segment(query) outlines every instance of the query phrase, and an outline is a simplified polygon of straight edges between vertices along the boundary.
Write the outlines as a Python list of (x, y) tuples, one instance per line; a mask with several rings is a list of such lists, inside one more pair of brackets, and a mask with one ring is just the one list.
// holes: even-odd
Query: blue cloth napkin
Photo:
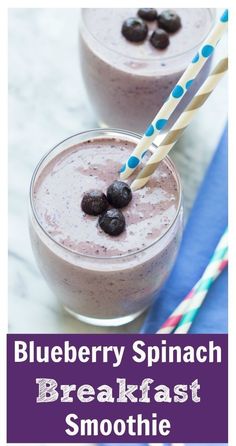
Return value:
[[(208, 263), (219, 240), (227, 225), (227, 127), (226, 127), (201, 187), (185, 229), (181, 246), (177, 260), (170, 276), (160, 294), (156, 302), (150, 310), (141, 332), (154, 333), (160, 326), (197, 281)], [(227, 331), (227, 273), (226, 269), (212, 286), (204, 303), (191, 328), (191, 333), (223, 333)], [(203, 444), (189, 443), (184, 446), (227, 446), (227, 444)], [(147, 444), (137, 443), (137, 445), (143, 446), (147, 446)], [(122, 446), (120, 445), (105, 444), (108, 446)], [(135, 445), (126, 443), (124, 446), (133, 446)], [(164, 445), (169, 446), (169, 443)]]
[[(187, 294), (199, 279), (208, 263), (219, 240), (227, 225), (228, 215), (228, 206), (227, 151), (228, 141), (227, 124), (216, 150), (216, 151), (205, 176), (184, 231), (183, 238), (177, 260), (172, 271), (159, 296), (155, 303), (151, 308), (142, 329), (142, 333), (155, 333), (180, 302)], [(191, 328), (190, 333), (223, 333), (227, 332), (227, 270), (226, 268), (212, 286), (200, 310), (197, 315)]]

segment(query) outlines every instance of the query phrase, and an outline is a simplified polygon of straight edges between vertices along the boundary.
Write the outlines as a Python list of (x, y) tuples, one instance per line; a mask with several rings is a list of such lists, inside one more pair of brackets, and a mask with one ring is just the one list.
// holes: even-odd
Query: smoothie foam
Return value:
[[(163, 50), (159, 50), (153, 47), (147, 38), (144, 42), (138, 43), (128, 41), (121, 33), (121, 27), (124, 21), (130, 17), (137, 17), (137, 8), (87, 8), (84, 12), (84, 19), (88, 29), (92, 36), (97, 40), (97, 44), (102, 44), (105, 49), (103, 55), (104, 59), (108, 58), (110, 63), (118, 67), (121, 65), (125, 69), (142, 74), (147, 74), (152, 72), (158, 66), (150, 64), (153, 61), (161, 67), (165, 67), (169, 66), (171, 72), (173, 70), (171, 57), (176, 57), (185, 53), (191, 48), (195, 48), (208, 33), (211, 22), (211, 17), (207, 8), (176, 8), (175, 10), (181, 19), (182, 25), (178, 31), (169, 35), (170, 43), (167, 48)], [(153, 30), (157, 29), (157, 24), (155, 20), (154, 22), (148, 22), (149, 32), (148, 37), (152, 34)], [(158, 8), (160, 14), (165, 8)], [(111, 54), (106, 53), (106, 49), (111, 50)], [(136, 63), (132, 60), (136, 58)]]
[(106, 192), (107, 187), (117, 178), (122, 159), (126, 160), (136, 145), (130, 142), (112, 139), (102, 139), (98, 141), (91, 141), (74, 146), (63, 152), (50, 162), (39, 177), (34, 189), (34, 198), (36, 211), (41, 224), (49, 235), (56, 241), (67, 248), (79, 254), (110, 257), (134, 252), (146, 247), (162, 235), (174, 220), (178, 207), (179, 195), (176, 181), (165, 161), (161, 162), (159, 167), (146, 187), (134, 193), (132, 201), (123, 211), (126, 221), (126, 230), (117, 237), (112, 237), (104, 233), (97, 224), (97, 217), (86, 215), (81, 211), (80, 204), (84, 193), (90, 190), (97, 189)]
[[(182, 231), (182, 215), (180, 186), (178, 176), (173, 165), (168, 158), (162, 162), (149, 183), (142, 189), (133, 193), (133, 198), (127, 207), (122, 209), (126, 219), (126, 230), (116, 238), (106, 234), (98, 227), (98, 218), (84, 214), (81, 208), (81, 200), (84, 193), (95, 188), (106, 192), (107, 187), (119, 176), (118, 172), (122, 164), (137, 143), (137, 137), (127, 136), (121, 132), (99, 130), (89, 132), (87, 137), (83, 134), (72, 137), (68, 144), (64, 142), (61, 150), (58, 146), (45, 157), (36, 169), (31, 186), (31, 200), (32, 210), (30, 222), (30, 232), (33, 250), (41, 271), (53, 291), (66, 309), (87, 322), (103, 325), (120, 325), (131, 320), (147, 308), (152, 302), (167, 276), (176, 256)], [(94, 138), (94, 132), (99, 133), (99, 137)]]
[[(182, 26), (176, 33), (169, 34), (170, 42), (169, 46), (164, 50), (156, 49), (150, 44), (148, 37), (145, 42), (137, 43), (128, 41), (121, 33), (122, 24), (125, 19), (137, 16), (137, 8), (87, 8), (82, 10), (82, 17), (80, 35), (80, 64), (87, 92), (99, 121), (102, 126), (128, 129), (142, 134), (150, 122), (164, 103), (174, 86), (191, 61), (199, 46), (211, 29), (214, 19), (214, 12), (207, 8), (174, 8), (181, 19)], [(172, 124), (208, 75), (211, 59), (209, 59), (188, 92), (173, 116)], [(157, 26), (156, 22), (148, 22), (149, 36)], [(158, 13), (162, 12), (163, 8), (158, 8)]]

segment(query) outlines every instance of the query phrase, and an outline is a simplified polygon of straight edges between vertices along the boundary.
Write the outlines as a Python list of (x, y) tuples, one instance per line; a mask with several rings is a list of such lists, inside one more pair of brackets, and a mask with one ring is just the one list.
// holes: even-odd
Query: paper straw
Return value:
[[(188, 332), (206, 296), (208, 292), (210, 287), (213, 282), (212, 281), (208, 287), (204, 289), (200, 286), (195, 293), (192, 300), (191, 301), (190, 306), (184, 314), (178, 325), (174, 331), (175, 334), (179, 333), (180, 334), (184, 334)], [(228, 259), (224, 259), (219, 266), (219, 275), (228, 264)], [(206, 286), (203, 283), (202, 287)]]
[[(200, 286), (201, 282), (201, 280), (199, 280), (195, 286), (182, 302), (180, 304), (167, 320), (162, 326), (158, 332), (156, 333), (161, 334), (169, 334), (173, 332), (178, 325), (182, 318), (184, 314), (188, 312), (191, 305), (191, 299), (195, 296), (199, 286)], [(218, 268), (216, 271), (215, 276), (211, 278), (213, 280), (211, 284), (214, 282), (221, 273), (228, 263), (228, 261), (227, 257), (228, 253), (226, 253), (225, 256), (220, 263)], [(209, 290), (208, 288), (207, 293)]]
[(122, 179), (126, 179), (132, 174), (139, 164), (144, 154), (148, 149), (158, 134), (166, 125), (170, 116), (171, 115), (202, 68), (214, 51), (217, 44), (222, 37), (227, 28), (228, 16), (228, 10), (225, 10), (212, 30), (205, 40), (187, 68), (171, 92), (169, 97), (148, 127), (142, 138), (127, 161), (122, 167), (120, 171), (120, 175)]
[(147, 162), (131, 185), (132, 191), (142, 188), (148, 181), (150, 177), (156, 169), (159, 163), (168, 153), (179, 139), (183, 132), (190, 123), (198, 110), (205, 102), (225, 73), (228, 68), (228, 58), (223, 58), (218, 64), (205, 81), (186, 109), (185, 109), (176, 122), (161, 142), (160, 145)]
[[(165, 334), (181, 332), (182, 331), (174, 331), (180, 323), (184, 322), (185, 315), (192, 315), (191, 324), (193, 320), (211, 286), (226, 266), (228, 262), (228, 242), (227, 238), (228, 230), (226, 229), (218, 244), (210, 261), (199, 281), (197, 283), (188, 294), (183, 301), (182, 301), (168, 318), (157, 332), (159, 334)], [(186, 323), (182, 325), (187, 329), (187, 320), (185, 319)], [(188, 325), (188, 329), (192, 325)]]
[(189, 304), (189, 299), (193, 297), (194, 293), (194, 292), (199, 284), (199, 280), (196, 285), (193, 288), (181, 302), (168, 318), (157, 332), (159, 334), (169, 334), (173, 332), (173, 331), (177, 326), (187, 308)]

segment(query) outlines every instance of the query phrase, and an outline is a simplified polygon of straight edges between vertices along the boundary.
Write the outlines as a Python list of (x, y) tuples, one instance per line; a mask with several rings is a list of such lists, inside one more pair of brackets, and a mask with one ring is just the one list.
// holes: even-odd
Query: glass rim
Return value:
[[(46, 230), (40, 222), (37, 213), (34, 203), (33, 192), (36, 178), (41, 166), (53, 152), (66, 142), (78, 137), (85, 135), (94, 134), (98, 132), (104, 133), (113, 133), (124, 136), (127, 135), (137, 139), (141, 139), (141, 135), (137, 133), (120, 129), (112, 128), (95, 128), (76, 133), (62, 140), (46, 152), (41, 158), (37, 164), (33, 172), (30, 183), (29, 195), (30, 201), (30, 208), (33, 214), (33, 216), (38, 226), (45, 236), (54, 244), (67, 253), (69, 253), (76, 257), (91, 259), (98, 261), (107, 260), (115, 260), (127, 258), (131, 258), (133, 256), (143, 252), (152, 247), (163, 239), (169, 232), (177, 221), (182, 205), (182, 186), (180, 176), (174, 163), (168, 155), (165, 158), (171, 167), (174, 173), (178, 189), (178, 204), (175, 215), (171, 223), (161, 235), (148, 245), (138, 250), (128, 253), (112, 256), (90, 255), (78, 252), (61, 244), (61, 243), (55, 240)], [(157, 147), (154, 143), (150, 144), (156, 149)], [(67, 150), (66, 148), (62, 150)]]
[(199, 9), (206, 9), (210, 12), (211, 18), (211, 25), (209, 29), (199, 41), (199, 42), (190, 48), (184, 51), (178, 53), (171, 56), (162, 56), (158, 59), (152, 58), (144, 58), (146, 59), (140, 58), (127, 56), (126, 54), (120, 52), (109, 47), (97, 38), (91, 31), (88, 27), (83, 17), (83, 11), (87, 9), (92, 9), (90, 8), (81, 8), (80, 17), (86, 29), (91, 37), (101, 46), (105, 48), (110, 52), (114, 53), (121, 56), (125, 59), (130, 59), (133, 61), (141, 62), (146, 61), (155, 64), (159, 62), (163, 62), (174, 61), (181, 57), (186, 55), (186, 54), (190, 53), (194, 50), (198, 50), (200, 45), (202, 44), (209, 33), (213, 27), (216, 16), (216, 8), (196, 8)]

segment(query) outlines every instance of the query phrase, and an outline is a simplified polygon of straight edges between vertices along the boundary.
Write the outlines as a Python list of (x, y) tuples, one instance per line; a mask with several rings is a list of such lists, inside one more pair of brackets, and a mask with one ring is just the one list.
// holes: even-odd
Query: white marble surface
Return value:
[[(137, 332), (141, 319), (118, 330), (105, 330), (83, 324), (64, 314), (39, 272), (34, 260), (29, 240), (27, 220), (29, 184), (32, 172), (37, 162), (46, 151), (58, 142), (76, 132), (97, 126), (88, 103), (80, 74), (78, 56), (78, 22), (79, 10), (67, 9), (11, 9), (9, 13), (9, 192), (10, 196), (9, 209), (9, 247), (10, 251), (9, 274), (9, 332), (92, 332), (116, 331)], [(227, 108), (227, 79), (224, 79), (209, 101), (199, 113), (195, 120), (173, 152), (172, 156), (178, 167), (183, 181), (186, 216), (190, 209), (200, 183), (225, 123)], [(217, 48), (217, 58), (225, 54), (227, 42), (225, 38)]]

